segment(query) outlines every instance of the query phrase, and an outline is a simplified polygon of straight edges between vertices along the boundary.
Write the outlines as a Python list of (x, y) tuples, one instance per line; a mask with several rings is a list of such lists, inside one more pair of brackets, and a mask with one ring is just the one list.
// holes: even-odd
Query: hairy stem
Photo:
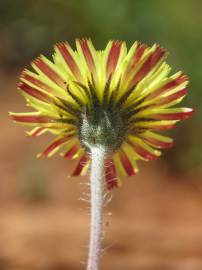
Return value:
[(101, 252), (102, 230), (102, 224), (103, 202), (104, 183), (103, 179), (104, 173), (104, 168), (105, 148), (96, 146), (91, 149), (92, 159), (90, 184), (91, 186), (91, 220), (90, 233), (89, 252), (88, 259), (87, 270), (99, 270), (99, 264)]

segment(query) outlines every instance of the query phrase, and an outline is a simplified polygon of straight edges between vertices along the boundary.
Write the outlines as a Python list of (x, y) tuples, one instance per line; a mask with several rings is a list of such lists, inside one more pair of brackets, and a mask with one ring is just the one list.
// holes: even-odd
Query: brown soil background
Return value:
[[(89, 204), (81, 200), (87, 198), (86, 191), (88, 194), (87, 178), (68, 179), (65, 174), (72, 168), (73, 162), (68, 162), (60, 157), (54, 157), (50, 159), (36, 159), (35, 155), (43, 149), (48, 142), (47, 137), (34, 139), (26, 137), (22, 128), (13, 124), (8, 116), (7, 111), (24, 111), (24, 101), (15, 90), (18, 74), (0, 74), (1, 90), (0, 110), (1, 116), (0, 173), (1, 177), (0, 186), (0, 270), (74, 270), (85, 269), (89, 228)], [(188, 177), (171, 176), (159, 161), (144, 164), (140, 164), (140, 173), (134, 178), (124, 179), (122, 188), (113, 192), (113, 198), (105, 209), (105, 232), (103, 256), (101, 263), (102, 270), (202, 270), (202, 191), (201, 176), (200, 172), (194, 172)]]

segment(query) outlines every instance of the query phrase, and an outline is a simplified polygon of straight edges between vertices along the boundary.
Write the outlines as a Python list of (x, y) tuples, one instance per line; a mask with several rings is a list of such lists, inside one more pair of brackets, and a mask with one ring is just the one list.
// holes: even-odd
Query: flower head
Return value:
[(68, 43), (60, 43), (55, 45), (52, 62), (42, 55), (31, 63), (33, 71), (23, 70), (18, 87), (29, 105), (36, 111), (27, 113), (10, 113), (15, 121), (34, 128), (27, 133), (32, 136), (38, 136), (47, 132), (53, 133), (56, 137), (51, 144), (39, 155), (49, 157), (60, 150), (67, 159), (79, 159), (72, 175), (85, 175), (91, 162), (89, 153), (95, 145), (104, 146), (107, 152), (105, 171), (107, 187), (112, 188), (118, 185), (120, 177), (134, 175), (138, 170), (136, 161), (140, 159), (145, 161), (154, 160), (161, 155), (161, 148), (170, 148), (174, 141), (170, 138), (155, 132), (173, 128), (178, 121), (189, 117), (192, 113), (192, 109), (186, 108), (172, 108), (182, 100), (187, 93), (186, 87), (188, 82), (187, 78), (181, 71), (170, 77), (170, 67), (165, 61), (166, 51), (156, 44), (151, 47), (136, 41), (128, 52), (125, 43), (121, 41), (110, 41), (104, 51), (96, 51), (90, 39), (77, 39), (75, 52)]

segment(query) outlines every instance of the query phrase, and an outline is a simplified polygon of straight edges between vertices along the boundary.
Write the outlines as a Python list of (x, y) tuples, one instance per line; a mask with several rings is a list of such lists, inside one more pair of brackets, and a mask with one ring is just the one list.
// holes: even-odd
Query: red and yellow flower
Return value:
[(36, 111), (27, 113), (11, 113), (14, 120), (19, 123), (32, 127), (28, 134), (32, 136), (38, 136), (48, 132), (54, 134), (56, 139), (39, 155), (49, 157), (60, 151), (66, 159), (79, 159), (72, 175), (83, 175), (87, 172), (91, 162), (90, 150), (95, 144), (104, 146), (107, 151), (105, 171), (106, 182), (109, 189), (119, 184), (121, 176), (130, 176), (136, 174), (138, 170), (136, 162), (140, 159), (145, 161), (154, 160), (161, 155), (161, 148), (170, 148), (173, 144), (173, 140), (166, 136), (162, 136), (156, 132), (173, 128), (178, 121), (190, 117), (193, 111), (188, 108), (172, 108), (184, 98), (187, 93), (188, 78), (181, 72), (170, 76), (170, 67), (165, 61), (166, 51), (156, 44), (151, 47), (136, 41), (128, 52), (124, 41), (110, 41), (104, 51), (96, 51), (90, 39), (77, 39), (75, 52), (68, 43), (55, 44), (52, 62), (42, 55), (31, 63), (33, 71), (23, 70), (18, 87), (28, 103)]

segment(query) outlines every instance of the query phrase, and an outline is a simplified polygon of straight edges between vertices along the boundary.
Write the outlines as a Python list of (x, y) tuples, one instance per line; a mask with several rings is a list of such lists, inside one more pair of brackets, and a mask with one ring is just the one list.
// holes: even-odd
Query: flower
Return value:
[(103, 145), (107, 151), (105, 171), (106, 182), (109, 189), (119, 185), (121, 176), (132, 176), (138, 171), (137, 160), (154, 160), (161, 155), (161, 148), (168, 148), (173, 145), (173, 141), (170, 137), (159, 135), (157, 131), (173, 128), (178, 121), (187, 118), (192, 114), (193, 110), (188, 108), (172, 108), (184, 98), (187, 93), (188, 79), (181, 71), (171, 76), (169, 75), (171, 68), (165, 61), (166, 51), (156, 44), (151, 47), (139, 42), (134, 43), (128, 52), (124, 41), (110, 41), (104, 51), (96, 51), (90, 39), (77, 39), (75, 52), (68, 43), (59, 43), (54, 46), (53, 62), (42, 55), (31, 63), (33, 71), (25, 69), (22, 73), (18, 87), (21, 93), (25, 98), (29, 106), (33, 107), (36, 111), (25, 113), (11, 113), (14, 121), (34, 128), (27, 133), (32, 136), (38, 136), (47, 132), (53, 133), (56, 137), (40, 156), (49, 157), (61, 150), (66, 159), (79, 159), (72, 176), (83, 175), (88, 171), (90, 163), (90, 148), (96, 145)]

